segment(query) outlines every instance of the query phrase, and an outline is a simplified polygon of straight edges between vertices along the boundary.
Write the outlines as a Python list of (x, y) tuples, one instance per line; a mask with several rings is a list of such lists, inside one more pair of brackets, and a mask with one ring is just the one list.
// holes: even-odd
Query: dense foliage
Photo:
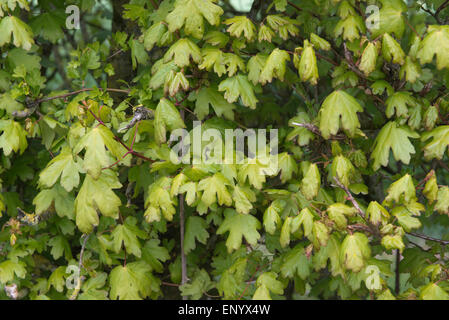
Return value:
[[(12, 299), (278, 299), (449, 299), (449, 267), (446, 247), (449, 237), (449, 116), (449, 1), (355, 0), (248, 0), (249, 13), (228, 0), (133, 0), (103, 1), (0, 0), (0, 299)], [(192, 133), (195, 121), (200, 121), (203, 129), (278, 129), (278, 152), (265, 155), (278, 163), (275, 171), (264, 161), (242, 163), (176, 163), (171, 161), (172, 131), (184, 128)], [(76, 5), (82, 13), (79, 28), (68, 29), (66, 7)], [(209, 147), (223, 142), (217, 139)]]

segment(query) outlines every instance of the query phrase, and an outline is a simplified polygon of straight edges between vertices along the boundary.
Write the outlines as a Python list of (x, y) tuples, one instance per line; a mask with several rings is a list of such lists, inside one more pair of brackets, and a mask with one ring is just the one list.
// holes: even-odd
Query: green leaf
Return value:
[(310, 36), (310, 41), (313, 45), (316, 48), (322, 50), (327, 51), (331, 50), (331, 46), (329, 42), (326, 40), (320, 37), (314, 33), (313, 32)]
[(63, 254), (65, 258), (68, 262), (72, 258), (72, 254), (69, 242), (68, 241), (64, 236), (57, 236), (52, 238), (48, 241), (48, 245), (52, 248), (50, 252), (54, 259), (56, 260), (63, 256)]
[(64, 33), (61, 27), (61, 19), (57, 16), (50, 12), (46, 12), (39, 15), (32, 21), (30, 25), (34, 31), (44, 39), (49, 41), (55, 43), (60, 39), (64, 38)]
[(131, 57), (133, 69), (137, 68), (137, 64), (146, 65), (148, 64), (149, 57), (147, 52), (145, 50), (144, 44), (135, 39), (131, 38), (129, 41), (129, 46), (131, 50)]
[(247, 67), (248, 71), (248, 79), (255, 85), (257, 85), (260, 81), (260, 77), (262, 70), (266, 65), (266, 64), (268, 57), (267, 55), (258, 53), (249, 59)]
[(54, 287), (56, 291), (61, 292), (63, 292), (66, 284), (65, 278), (69, 275), (66, 272), (66, 268), (67, 267), (61, 266), (54, 270), (48, 279), (47, 291), (52, 286)]
[[(261, 299), (266, 300), (266, 289), (273, 293), (278, 295), (282, 295), (284, 291), (284, 287), (283, 283), (277, 280), (277, 274), (273, 272), (265, 272), (258, 277), (256, 283), (257, 288), (252, 300), (257, 300)], [(268, 293), (268, 298), (271, 298), (269, 294)]]
[(240, 214), (235, 211), (231, 209), (226, 209), (224, 215), (225, 219), (218, 229), (217, 234), (221, 235), (228, 231), (229, 231), (229, 235), (226, 242), (226, 246), (229, 253), (240, 248), (242, 242), (242, 238), (245, 237), (246, 241), (251, 245), (255, 245), (260, 237), (260, 234), (256, 231), (261, 228), (261, 224), (254, 216), (250, 215)]
[(23, 262), (8, 260), (6, 260), (1, 263), (0, 264), (0, 283), (4, 284), (5, 285), (9, 282), (13, 281), (16, 275), (19, 278), (24, 279), (26, 274), (27, 274), (27, 271)]
[(27, 138), (27, 133), (22, 127), (19, 123), (12, 120), (0, 120), (0, 132), (4, 132), (0, 137), (0, 148), (2, 148), (5, 156), (9, 156), (13, 150), (16, 153), (20, 151), (20, 155), (25, 151), (28, 146)]
[(54, 158), (48, 163), (46, 168), (39, 174), (39, 183), (43, 186), (49, 188), (53, 186), (60, 177), (60, 182), (61, 186), (68, 192), (72, 191), (76, 187), (79, 185), (79, 167), (75, 161), (71, 152), (70, 148), (63, 148), (60, 154)]
[(419, 50), (416, 57), (420, 60), (421, 64), (431, 63), (436, 54), (436, 64), (438, 69), (449, 68), (449, 57), (447, 53), (449, 49), (449, 26), (443, 25), (430, 25), (427, 30), (427, 34), (419, 46)]
[(274, 31), (271, 28), (264, 24), (261, 24), (258, 34), (258, 41), (261, 42), (266, 41), (271, 43), (272, 41), (272, 39), (275, 35)]
[(369, 42), (363, 52), (361, 61), (359, 67), (360, 70), (363, 71), (366, 76), (370, 75), (376, 68), (376, 64), (378, 55), (378, 51), (376, 46), (373, 42)]
[(99, 221), (97, 210), (98, 210), (104, 215), (115, 219), (118, 218), (119, 210), (119, 206), (122, 204), (120, 198), (114, 193), (112, 189), (117, 189), (122, 187), (115, 172), (111, 170), (104, 170), (96, 181), (91, 175), (86, 175), (84, 182), (76, 198), (75, 203), (76, 224), (83, 233), (90, 233), (93, 229), (93, 227), (98, 225)]
[(371, 253), (369, 242), (368, 238), (362, 233), (357, 232), (351, 235), (347, 235), (343, 242), (341, 246), (340, 257), (342, 263), (346, 268), (351, 270), (356, 273), (362, 270), (365, 265), (366, 260), (370, 257)]
[(387, 190), (387, 196), (384, 201), (387, 203), (393, 203), (393, 201), (396, 203), (409, 203), (416, 199), (416, 195), (415, 188), (412, 178), (408, 173), (400, 179), (396, 181), (392, 184), (390, 186)]
[(387, 98), (386, 103), (387, 107), (385, 113), (388, 118), (390, 118), (396, 113), (396, 117), (408, 117), (409, 115), (408, 111), (408, 107), (413, 107), (418, 104), (416, 100), (415, 100), (410, 92), (397, 92)]
[(344, 40), (347, 40), (351, 42), (356, 39), (360, 38), (360, 33), (365, 33), (365, 26), (361, 17), (356, 15), (352, 15), (344, 19), (340, 20), (336, 26), (334, 32), (336, 37), (342, 36)]
[(204, 191), (201, 199), (208, 207), (218, 201), (218, 205), (224, 205), (229, 206), (232, 204), (232, 200), (231, 195), (227, 189), (226, 185), (230, 185), (229, 181), (220, 173), (217, 173), (212, 176), (204, 179), (198, 183), (198, 191)]
[(327, 211), (330, 219), (335, 222), (336, 226), (340, 229), (342, 230), (346, 229), (347, 225), (347, 221), (346, 216), (354, 216), (357, 212), (358, 211), (354, 208), (341, 203), (335, 203), (328, 207)]
[(387, 166), (389, 161), (390, 148), (392, 150), (395, 160), (403, 162), (405, 164), (409, 164), (411, 158), (411, 154), (415, 154), (415, 149), (413, 145), (409, 140), (409, 138), (419, 138), (419, 134), (414, 132), (405, 126), (399, 126), (395, 121), (391, 121), (384, 126), (379, 133), (374, 143), (374, 148), (371, 157), (374, 161), (372, 169), (377, 170), (382, 166)]
[(194, 113), (197, 115), (199, 120), (203, 120), (209, 113), (209, 105), (212, 107), (218, 117), (224, 116), (225, 118), (230, 120), (234, 120), (234, 111), (235, 107), (232, 103), (228, 103), (223, 97), (216, 89), (208, 87), (204, 87), (193, 97), (196, 97), (196, 101)]
[(229, 25), (228, 29), (227, 30), (231, 35), (237, 38), (238, 38), (243, 34), (245, 38), (249, 41), (253, 41), (255, 37), (256, 28), (255, 27), (251, 20), (245, 16), (235, 16), (232, 18), (228, 19), (224, 21), (224, 24)]
[(403, 65), (405, 61), (405, 54), (401, 47), (399, 43), (387, 33), (383, 34), (382, 49), (383, 56), (387, 62), (397, 63), (398, 64)]
[(377, 202), (375, 201), (371, 201), (368, 206), (367, 210), (366, 211), (366, 216), (372, 224), (376, 225), (387, 223), (390, 216), (387, 210)]
[(265, 62), (265, 64), (261, 71), (259, 81), (263, 85), (267, 83), (271, 83), (274, 77), (275, 77), (283, 81), (286, 69), (286, 62), (290, 60), (290, 56), (286, 51), (276, 48), (270, 54)]
[(302, 181), (301, 182), (301, 191), (305, 197), (309, 200), (310, 200), (317, 196), (321, 185), (321, 179), (319, 170), (317, 165), (315, 164), (310, 164)]
[(265, 229), (269, 234), (273, 235), (280, 224), (281, 222), (279, 214), (280, 214), (283, 208), (280, 201), (276, 200), (271, 203), (271, 204), (265, 211), (263, 218), (263, 224)]
[(293, 173), (296, 173), (298, 169), (296, 162), (292, 155), (291, 155), (286, 152), (285, 152), (278, 155), (278, 163), (279, 169), (281, 173), (280, 177), (282, 183), (286, 183), (288, 181), (292, 179)]
[(299, 215), (294, 219), (298, 219), (298, 227), (302, 225), (304, 230), (304, 235), (309, 238), (312, 237), (312, 233), (314, 224), (314, 219), (313, 215), (309, 209), (307, 208), (303, 208), (305, 209), (302, 209)]
[(390, 250), (397, 249), (402, 253), (403, 249), (404, 251), (405, 246), (403, 242), (402, 237), (399, 235), (387, 235), (382, 238), (381, 243), (385, 248), (385, 249)]
[(407, 208), (403, 207), (395, 207), (392, 211), (392, 215), (396, 217), (399, 223), (403, 228), (406, 232), (409, 232), (413, 229), (417, 229), (421, 227), (421, 222), (416, 218), (412, 217), (412, 213)]
[(148, 188), (148, 194), (145, 203), (146, 210), (144, 215), (145, 215), (146, 220), (150, 223), (154, 221), (160, 221), (161, 211), (165, 219), (169, 221), (173, 220), (173, 216), (176, 212), (174, 205), (176, 203), (174, 199), (170, 194), (168, 189), (171, 183), (171, 179), (166, 177), (161, 177), (159, 180), (152, 184)]
[(112, 238), (113, 250), (118, 254), (122, 248), (122, 243), (128, 252), (140, 258), (141, 256), (141, 245), (138, 239), (138, 237), (142, 239), (146, 239), (146, 233), (138, 228), (136, 225), (137, 221), (134, 217), (128, 217), (125, 221), (125, 223), (117, 225), (114, 230), (111, 234)]
[(291, 226), (292, 218), (293, 217), (287, 217), (284, 222), (283, 226), (282, 226), (279, 240), (281, 247), (284, 248), (289, 245), (290, 241)]
[(438, 190), (437, 180), (436, 177), (434, 169), (433, 171), (432, 169), (426, 177), (426, 178), (430, 177), (427, 181), (423, 190), (423, 195), (428, 199), (430, 204), (437, 200)]
[(350, 182), (354, 175), (355, 171), (355, 169), (350, 160), (345, 157), (341, 155), (335, 157), (331, 168), (332, 176), (338, 178), (338, 179), (344, 186), (348, 187), (350, 186)]
[(357, 116), (357, 112), (363, 112), (363, 108), (359, 104), (356, 99), (344, 91), (340, 90), (336, 90), (325, 99), (322, 105), (320, 112), (321, 117), (320, 120), (320, 129), (324, 138), (329, 139), (331, 135), (337, 134), (340, 128), (343, 128), (350, 137), (354, 137), (356, 130), (360, 128), (360, 123)]
[(65, 216), (70, 219), (73, 219), (75, 211), (74, 200), (75, 200), (72, 194), (68, 193), (65, 189), (58, 185), (54, 185), (51, 189), (44, 189), (34, 198), (33, 203), (36, 207), (36, 214), (39, 215), (43, 213), (50, 208), (53, 203), (58, 216), (63, 217)]
[(166, 32), (167, 32), (167, 28), (165, 24), (161, 22), (153, 24), (149, 29), (145, 30), (144, 37), (144, 46), (147, 51), (151, 51), (156, 43), (161, 45), (161, 39)]
[(309, 277), (311, 269), (311, 262), (305, 254), (304, 248), (300, 245), (298, 245), (292, 249), (284, 256), (282, 260), (281, 271), (282, 276), (286, 278), (294, 278), (297, 274), (301, 279), (305, 280)]
[(210, 275), (203, 269), (195, 271), (195, 275), (192, 281), (181, 286), (180, 285), (180, 289), (182, 296), (190, 296), (194, 300), (199, 300), (203, 295), (209, 291), (214, 288), (214, 283), (210, 279)]
[(449, 294), (445, 291), (439, 286), (435, 283), (429, 283), (429, 284), (425, 286), (421, 289), (420, 298), (423, 300), (449, 300)]
[(256, 196), (253, 191), (249, 188), (243, 187), (238, 186), (240, 185), (236, 185), (233, 192), (233, 197), (235, 204), (236, 212), (244, 214), (248, 214), (253, 207), (252, 202), (256, 202)]
[(112, 132), (107, 128), (103, 126), (99, 126), (89, 130), (79, 141), (73, 150), (75, 155), (79, 154), (84, 149), (86, 150), (84, 156), (83, 167), (89, 175), (96, 179), (101, 175), (103, 169), (108, 167), (114, 163), (109, 154), (108, 151), (118, 160), (126, 165), (130, 163), (130, 157), (121, 160), (127, 152), (127, 151), (120, 143), (115, 140)]
[(444, 126), (440, 126), (429, 132), (425, 132), (422, 136), (422, 141), (424, 142), (432, 138), (432, 140), (424, 146), (424, 157), (428, 160), (436, 158), (441, 160), (443, 158), (444, 154), (447, 149), (449, 145), (449, 126), (445, 125)]
[(367, 21), (368, 25), (371, 19), (375, 23), (378, 18), (378, 24), (373, 26), (370, 30), (373, 38), (377, 38), (385, 33), (394, 33), (398, 38), (402, 37), (405, 30), (405, 17), (403, 17), (403, 13), (407, 11), (407, 7), (403, 1), (399, 0), (381, 0), (382, 6), (379, 12), (378, 16), (374, 13), (371, 14), (371, 18)]
[(203, 37), (204, 29), (204, 18), (212, 25), (218, 25), (220, 22), (220, 17), (223, 13), (223, 10), (217, 5), (213, 3), (215, 1), (207, 0), (177, 0), (175, 4), (175, 8), (172, 12), (168, 14), (166, 20), (168, 24), (170, 33), (176, 31), (184, 26), (184, 30), (187, 35), (191, 35), (196, 38), (200, 39)]
[(307, 41), (309, 40), (304, 40), (304, 47), (302, 52), (298, 70), (300, 75), (301, 81), (305, 82), (309, 81), (312, 85), (316, 85), (318, 81), (319, 76), (316, 57), (315, 52), (312, 45)]
[(154, 122), (155, 126), (155, 136), (156, 140), (159, 144), (167, 141), (166, 134), (167, 130), (172, 131), (176, 129), (184, 128), (186, 127), (183, 121), (177, 108), (173, 104), (172, 102), (165, 98), (162, 98), (159, 103), (156, 109), (155, 114), (155, 118)]
[(436, 212), (437, 211), (441, 214), (449, 214), (449, 187), (445, 186), (442, 187), (438, 189), (437, 200), (435, 207)]
[(158, 280), (152, 276), (150, 267), (142, 261), (128, 263), (124, 266), (119, 265), (112, 270), (109, 277), (110, 281), (110, 298), (116, 301), (118, 297), (121, 300), (141, 300), (150, 296), (153, 291), (159, 291), (159, 280)]
[(258, 100), (255, 96), (253, 86), (248, 80), (247, 76), (239, 74), (233, 77), (225, 79), (219, 84), (218, 91), (225, 91), (224, 98), (230, 103), (236, 102), (240, 96), (242, 100), (243, 105), (255, 110)]
[(190, 40), (186, 38), (181, 38), (176, 43), (171, 46), (164, 56), (164, 64), (172, 60), (173, 60), (174, 64), (181, 68), (185, 67), (190, 65), (190, 59), (191, 59), (198, 64), (200, 64), (202, 60), (201, 52), (197, 45)]
[(145, 245), (142, 249), (142, 257), (145, 261), (151, 268), (153, 270), (159, 273), (163, 272), (164, 268), (163, 263), (170, 259), (169, 251), (163, 246), (159, 246), (160, 240), (156, 239), (152, 239), (147, 241)]
[(187, 254), (196, 248), (195, 239), (202, 244), (206, 244), (210, 234), (206, 231), (208, 226), (205, 220), (200, 217), (196, 216), (189, 216), (186, 222), (186, 228), (184, 240), (184, 250), (186, 254)]
[(411, 83), (415, 83), (420, 77), (422, 73), (422, 72), (421, 68), (417, 62), (413, 60), (410, 56), (406, 56), (405, 64), (401, 67), (400, 72), (400, 78), (403, 79), (405, 78), (405, 80)]
[(16, 47), (20, 47), (27, 51), (31, 49), (32, 45), (34, 44), (33, 35), (31, 28), (21, 20), (17, 17), (13, 16), (7, 16), (2, 18), (0, 22), (0, 47), (11, 42), (11, 38), (13, 37), (13, 43)]

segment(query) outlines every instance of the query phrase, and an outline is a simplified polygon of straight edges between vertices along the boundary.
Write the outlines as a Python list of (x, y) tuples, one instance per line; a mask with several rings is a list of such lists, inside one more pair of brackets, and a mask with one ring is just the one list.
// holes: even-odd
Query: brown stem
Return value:
[(373, 235), (380, 236), (380, 232), (378, 228), (367, 220), (365, 212), (363, 211), (358, 203), (348, 188), (342, 184), (338, 178), (339, 177), (334, 177), (334, 180), (338, 187), (345, 191), (345, 192), (347, 196), (348, 200), (350, 200), (354, 207), (357, 211), (359, 215), (367, 224), (371, 231)]
[(412, 232), (408, 232), (409, 235), (423, 239), (429, 241), (440, 243), (444, 245), (448, 245), (449, 243), (449, 241), (448, 240), (444, 240), (435, 238), (425, 235)]
[[(184, 249), (185, 224), (184, 207), (184, 195), (182, 194), (180, 195), (179, 196), (179, 204), (180, 218), (180, 222), (181, 254), (181, 260), (182, 274), (182, 278), (181, 285), (182, 285), (186, 284), (188, 280), (187, 273), (187, 268), (186, 257)], [(183, 300), (187, 300), (187, 296), (183, 296), (182, 298)]]
[(153, 8), (157, 10), (159, 6), (158, 5), (156, 1), (154, 0), (150, 0), (151, 4), (152, 4)]
[[(313, 133), (322, 137), (322, 134), (318, 127), (315, 126), (315, 125), (308, 123), (302, 123), (292, 122), (292, 124), (296, 126), (305, 128)], [(347, 138), (343, 135), (336, 135), (329, 138), (332, 140), (344, 140)]]
[(400, 265), (400, 251), (397, 249), (395, 254), (396, 256), (395, 277), (395, 291), (396, 295), (399, 295), (400, 291), (400, 273), (399, 269)]
[[(95, 90), (97, 88), (84, 88), (79, 90), (60, 95), (51, 97), (47, 97), (34, 101), (33, 105), (34, 104), (39, 104), (43, 102), (49, 101), (57, 99), (62, 99), (84, 92)], [(104, 88), (98, 88), (98, 90), (103, 91), (119, 93), (124, 93), (129, 94), (130, 90), (116, 89), (112, 88), (108, 88), (102, 89)]]

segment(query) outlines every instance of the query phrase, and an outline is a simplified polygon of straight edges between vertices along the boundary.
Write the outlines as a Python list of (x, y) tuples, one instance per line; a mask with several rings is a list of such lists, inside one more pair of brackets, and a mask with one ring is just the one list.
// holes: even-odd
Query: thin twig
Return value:
[[(305, 128), (315, 134), (322, 137), (322, 134), (318, 127), (312, 124), (308, 123), (302, 123), (292, 122), (292, 125)], [(347, 138), (343, 135), (336, 135), (330, 137), (330, 140), (344, 140)]]
[(395, 254), (396, 256), (395, 276), (395, 294), (399, 296), (400, 290), (400, 253), (399, 249), (397, 249)]
[[(179, 197), (179, 201), (180, 221), (180, 235), (181, 239), (180, 243), (181, 249), (181, 260), (182, 274), (182, 278), (181, 285), (183, 285), (187, 283), (188, 282), (186, 257), (184, 249), (184, 237), (185, 229), (184, 231), (185, 226), (184, 205), (184, 195), (180, 193)], [(187, 300), (187, 296), (183, 296), (182, 298), (183, 300)]]
[(156, 9), (157, 10), (159, 6), (158, 5), (156, 1), (154, 0), (150, 0), (151, 3), (155, 10)]
[(57, 99), (62, 99), (66, 98), (70, 96), (76, 95), (83, 92), (87, 92), (92, 91), (96, 89), (103, 91), (119, 93), (129, 94), (131, 90), (108, 88), (102, 89), (104, 88), (84, 88), (79, 90), (78, 90), (64, 94), (58, 95), (57, 96), (47, 97), (34, 101), (33, 104), (39, 104), (43, 102), (49, 101)]
[(440, 243), (444, 245), (448, 245), (449, 244), (449, 240), (444, 240), (435, 238), (425, 235), (412, 232), (410, 232), (406, 233), (412, 236), (416, 237), (429, 241)]
[(367, 220), (365, 212), (362, 209), (350, 191), (346, 186), (342, 184), (338, 177), (334, 177), (334, 180), (337, 186), (343, 190), (346, 194), (347, 195), (347, 199), (351, 202), (361, 218), (366, 222), (372, 234), (379, 237), (380, 236), (380, 232), (378, 228), (369, 221)]
[(342, 189), (346, 193), (348, 200), (350, 200), (358, 212), (361, 217), (365, 220), (366, 220), (366, 216), (364, 211), (361, 208), (355, 199), (350, 191), (347, 187), (343, 185), (337, 177), (334, 177), (334, 180), (338, 187)]

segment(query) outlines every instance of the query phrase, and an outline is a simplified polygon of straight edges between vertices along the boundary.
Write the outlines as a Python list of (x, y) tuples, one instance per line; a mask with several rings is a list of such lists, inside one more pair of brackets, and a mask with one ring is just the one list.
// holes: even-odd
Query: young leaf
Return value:
[(167, 129), (170, 131), (186, 127), (181, 117), (179, 112), (173, 104), (167, 98), (162, 98), (159, 103), (156, 109), (155, 114), (155, 118), (154, 122), (155, 126), (155, 136), (156, 140), (159, 144), (166, 142), (166, 133)]
[(21, 20), (17, 17), (9, 15), (9, 16), (2, 18), (0, 22), (0, 48), (6, 44), (11, 42), (11, 37), (13, 37), (13, 42), (16, 47), (20, 47), (27, 51), (31, 49), (32, 45), (34, 44), (33, 35), (31, 28)]
[(370, 41), (363, 52), (362, 57), (359, 67), (359, 69), (367, 76), (373, 72), (376, 68), (376, 64), (377, 60), (378, 52), (377, 48), (375, 44), (371, 42)]
[(305, 197), (309, 200), (310, 200), (317, 196), (319, 190), (321, 185), (321, 179), (319, 170), (317, 165), (315, 164), (310, 164), (310, 165), (301, 183), (301, 191)]
[(352, 138), (355, 134), (357, 129), (360, 128), (360, 123), (356, 112), (363, 112), (363, 109), (354, 97), (341, 90), (335, 91), (326, 98), (323, 103), (320, 112), (321, 117), (320, 120), (320, 129), (322, 134), (325, 139), (329, 139), (331, 135), (337, 134), (340, 128), (343, 128), (347, 134)]
[(316, 57), (315, 52), (312, 45), (306, 40), (304, 42), (304, 46), (303, 50), (301, 54), (301, 59), (299, 65), (299, 74), (303, 82), (309, 81), (312, 85), (316, 85), (319, 77)]
[(370, 257), (371, 251), (368, 238), (362, 233), (357, 232), (351, 235), (347, 235), (343, 242), (341, 246), (340, 257), (342, 263), (346, 268), (351, 270), (356, 273), (362, 270), (365, 265), (366, 260)]
[(158, 280), (152, 276), (150, 267), (142, 261), (130, 262), (124, 266), (119, 265), (112, 270), (109, 276), (111, 289), (110, 290), (110, 298), (116, 301), (118, 297), (121, 300), (141, 300), (151, 295), (152, 291), (159, 291), (159, 280)]
[(79, 185), (79, 168), (77, 164), (74, 160), (73, 156), (69, 148), (64, 148), (59, 155), (54, 158), (50, 161), (45, 169), (40, 173), (39, 178), (39, 183), (43, 186), (49, 188), (53, 186), (61, 176), (60, 182), (62, 187), (68, 192), (72, 191), (76, 187)]
[(249, 41), (253, 40), (255, 36), (256, 29), (254, 25), (250, 19), (245, 16), (235, 16), (235, 17), (228, 19), (224, 21), (224, 24), (229, 25), (228, 29), (227, 30), (231, 35), (238, 38), (239, 38), (243, 33), (245, 38)]
[(21, 155), (24, 152), (28, 145), (27, 138), (26, 140), (27, 133), (22, 127), (19, 123), (12, 120), (0, 120), (0, 132), (4, 131), (0, 138), (0, 148), (2, 148), (5, 156), (9, 156), (13, 150), (15, 152), (20, 152)]
[[(83, 163), (83, 167), (89, 175), (96, 179), (101, 175), (103, 168), (109, 167), (113, 162), (107, 150), (118, 160), (122, 159), (127, 151), (121, 144), (114, 139), (114, 136), (110, 130), (102, 125), (89, 130), (79, 141), (73, 150), (74, 154), (79, 154), (84, 149), (86, 150)], [(129, 156), (128, 159), (121, 160), (121, 163), (130, 164)]]
[[(111, 170), (104, 170), (96, 181), (91, 175), (86, 175), (84, 182), (76, 198), (75, 203), (76, 224), (82, 233), (90, 233), (95, 225), (96, 227), (100, 221), (97, 213), (97, 208), (103, 215), (114, 218), (118, 218), (119, 208), (121, 201), (119, 197), (114, 193), (112, 189), (117, 189), (122, 187), (122, 185), (119, 181), (115, 172)], [(91, 195), (97, 195), (94, 197)]]
[(259, 80), (262, 85), (264, 85), (267, 83), (271, 83), (274, 77), (278, 78), (282, 81), (284, 80), (284, 76), (286, 69), (286, 61), (290, 61), (290, 55), (285, 51), (277, 48), (271, 52), (266, 61), (264, 66), (261, 71)]
[(240, 214), (235, 211), (231, 209), (226, 209), (224, 215), (225, 219), (218, 229), (217, 234), (221, 235), (228, 231), (229, 231), (229, 235), (226, 242), (226, 246), (229, 253), (240, 248), (242, 242), (242, 238), (245, 237), (246, 241), (251, 245), (255, 245), (260, 237), (260, 234), (256, 231), (261, 228), (261, 224), (254, 216), (247, 214)]
[(423, 142), (433, 139), (424, 146), (424, 157), (428, 160), (436, 158), (438, 159), (442, 159), (446, 150), (448, 149), (449, 143), (449, 126), (445, 125), (444, 126), (440, 126), (429, 132), (425, 132), (422, 136), (422, 140)]
[(428, 27), (426, 36), (419, 46), (419, 50), (417, 56), (421, 63), (422, 64), (431, 63), (436, 54), (436, 64), (438, 69), (449, 68), (449, 57), (447, 53), (449, 49), (449, 26), (443, 25), (442, 26), (436, 25), (432, 25)]
[(164, 56), (164, 62), (166, 63), (173, 60), (174, 64), (179, 67), (182, 68), (190, 65), (190, 58), (199, 65), (202, 60), (201, 52), (197, 45), (190, 40), (186, 38), (181, 38), (176, 43), (171, 46)]
[(255, 96), (253, 86), (248, 80), (247, 76), (239, 74), (233, 77), (224, 80), (219, 84), (218, 91), (225, 91), (224, 98), (230, 103), (236, 102), (240, 96), (242, 100), (243, 105), (255, 110), (258, 100)]
[(177, 0), (173, 11), (167, 15), (166, 20), (168, 24), (170, 32), (174, 32), (184, 26), (184, 30), (187, 35), (191, 35), (199, 39), (203, 38), (204, 28), (204, 18), (212, 25), (218, 25), (220, 21), (220, 17), (223, 13), (223, 10), (211, 0)]
[(184, 250), (186, 254), (187, 254), (196, 248), (195, 239), (202, 244), (206, 244), (208, 237), (209, 239), (209, 234), (207, 231), (208, 226), (205, 220), (200, 217), (196, 216), (190, 216), (187, 220), (186, 225), (186, 229), (184, 241)]
[(383, 36), (382, 47), (382, 52), (384, 57), (387, 62), (397, 63), (398, 64), (403, 65), (405, 61), (405, 54), (398, 42), (387, 33), (386, 32)]
[(374, 161), (372, 169), (377, 170), (382, 166), (387, 166), (389, 161), (390, 148), (393, 152), (393, 154), (396, 161), (401, 161), (405, 164), (409, 164), (411, 157), (410, 155), (415, 153), (415, 149), (409, 140), (409, 138), (419, 138), (419, 134), (415, 133), (405, 126), (399, 126), (395, 121), (391, 121), (384, 126), (379, 133), (374, 143), (374, 148), (371, 157)]

